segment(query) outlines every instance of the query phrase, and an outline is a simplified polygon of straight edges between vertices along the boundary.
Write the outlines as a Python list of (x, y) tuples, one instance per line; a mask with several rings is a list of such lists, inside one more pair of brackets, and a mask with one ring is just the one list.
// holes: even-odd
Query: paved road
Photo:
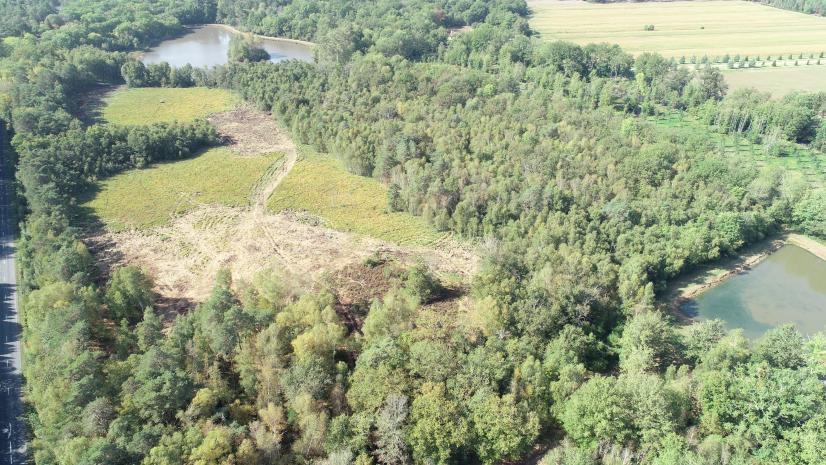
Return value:
[[(6, 168), (0, 164), (0, 465), (25, 463), (25, 430), (19, 418), (23, 414), (21, 398), (22, 377), (21, 370), (20, 341), (21, 330), (18, 319), (18, 305), (14, 254), (15, 250), (16, 229), (10, 192), (12, 185)], [(2, 138), (6, 136), (4, 129), (0, 126), (0, 147), (4, 146)]]

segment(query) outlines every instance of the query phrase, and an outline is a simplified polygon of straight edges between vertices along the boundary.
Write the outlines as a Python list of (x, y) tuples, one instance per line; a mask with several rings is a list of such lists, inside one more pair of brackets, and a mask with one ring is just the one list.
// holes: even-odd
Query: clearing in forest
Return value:
[(127, 125), (138, 125), (159, 122), (167, 122), (178, 121), (184, 122), (206, 117), (211, 114), (229, 110), (238, 105), (239, 99), (228, 90), (199, 87), (185, 88), (130, 88), (122, 87), (112, 92), (104, 98), (102, 113), (103, 120), (109, 123)]
[(592, 3), (581, 1), (529, 0), (528, 4), (534, 15), (530, 23), (545, 39), (566, 40), (582, 44), (607, 42), (618, 44), (631, 53), (656, 52), (668, 57), (743, 55), (761, 56), (783, 54), (818, 53), (826, 51), (826, 18), (774, 8), (751, 2), (718, 0), (706, 1), (643, 2)]
[(826, 91), (826, 66), (815, 66), (783, 67), (770, 67), (757, 69), (724, 71), (724, 75), (729, 87), (729, 93), (738, 89), (753, 87), (765, 92), (769, 92), (776, 98), (782, 97), (794, 91), (808, 91), (815, 92)]
[(255, 189), (260, 179), (271, 169), (283, 163), (283, 156), (279, 154), (247, 156), (237, 154), (226, 148), (212, 148), (193, 158), (156, 164), (144, 169), (131, 170), (100, 181), (93, 198), (84, 204), (112, 231), (147, 228), (168, 223), (172, 218), (201, 205), (216, 204), (231, 206), (249, 206), (251, 192)]
[(328, 155), (323, 155), (305, 149), (289, 173), (275, 190), (268, 203), (268, 209), (274, 212), (292, 211), (334, 229), (373, 237), (401, 245), (429, 246), (447, 238), (446, 234), (438, 232), (423, 218), (404, 212), (389, 212), (387, 205), (387, 187), (375, 179), (351, 174), (344, 167), (340, 161)]
[[(187, 160), (158, 164), (144, 170), (132, 170), (99, 182), (98, 189), (83, 206), (99, 218), (106, 228), (91, 230), (85, 241), (94, 252), (104, 277), (114, 266), (132, 264), (142, 267), (154, 278), (162, 310), (181, 311), (208, 297), (219, 269), (229, 269), (236, 282), (251, 282), (259, 273), (272, 270), (288, 279), (308, 285), (357, 266), (379, 253), (405, 264), (422, 263), (446, 282), (466, 282), (477, 267), (477, 255), (467, 246), (438, 233), (422, 219), (407, 213), (384, 213), (386, 190), (378, 181), (349, 174), (334, 159), (316, 154), (299, 161), (295, 146), (271, 116), (242, 105), (231, 111), (210, 115), (209, 121), (228, 144)], [(267, 212), (267, 199), (277, 191), (276, 206), (293, 198), (291, 211)], [(365, 286), (360, 277), (347, 275), (351, 286)], [(338, 187), (340, 195), (333, 196), (324, 184)], [(359, 219), (365, 225), (375, 220), (374, 229), (357, 225)], [(309, 207), (298, 213), (299, 204)]]

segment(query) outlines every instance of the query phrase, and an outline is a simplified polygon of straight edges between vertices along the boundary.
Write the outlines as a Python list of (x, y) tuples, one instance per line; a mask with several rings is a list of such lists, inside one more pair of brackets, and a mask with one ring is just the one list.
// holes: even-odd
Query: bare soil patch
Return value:
[(287, 153), (295, 151), (295, 146), (289, 136), (277, 123), (270, 114), (255, 109), (246, 104), (232, 110), (211, 115), (208, 120), (216, 129), (220, 136), (228, 143), (231, 150), (242, 155), (257, 155), (276, 152)]
[[(273, 270), (303, 284), (312, 285), (324, 276), (350, 267), (361, 266), (367, 258), (377, 253), (385, 254), (402, 263), (422, 262), (437, 275), (459, 276), (466, 280), (476, 269), (477, 257), (471, 251), (444, 247), (438, 250), (428, 249), (404, 248), (374, 239), (331, 230), (290, 213), (270, 214), (248, 208), (211, 205), (201, 207), (175, 219), (168, 225), (144, 231), (104, 232), (87, 238), (87, 242), (97, 258), (103, 274), (107, 275), (112, 267), (129, 264), (141, 266), (153, 277), (162, 305), (174, 310), (181, 310), (208, 297), (218, 270), (230, 269), (235, 283), (250, 282), (260, 271)], [(345, 274), (359, 284), (341, 290), (343, 301), (348, 304), (367, 297), (358, 297), (354, 290), (360, 286), (372, 295), (382, 289), (377, 276)]]
[(286, 134), (269, 114), (254, 109), (245, 104), (233, 110), (212, 115), (209, 120), (215, 127), (221, 137), (228, 142), (230, 149), (242, 155), (257, 155), (277, 152), (285, 154), (284, 162), (265, 174), (256, 186), (251, 195), (251, 204), (257, 210), (263, 212), (266, 202), (277, 187), (293, 167), (298, 159), (297, 149), (290, 137)]

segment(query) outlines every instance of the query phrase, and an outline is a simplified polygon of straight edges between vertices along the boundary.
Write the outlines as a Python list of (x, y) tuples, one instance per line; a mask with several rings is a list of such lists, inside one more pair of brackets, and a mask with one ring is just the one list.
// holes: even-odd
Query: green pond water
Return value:
[(794, 323), (803, 333), (812, 334), (826, 329), (826, 262), (797, 246), (786, 245), (749, 271), (734, 276), (684, 304), (683, 311), (689, 316), (699, 319), (721, 319), (730, 329), (742, 328), (747, 337), (756, 338), (769, 329), (785, 323)]

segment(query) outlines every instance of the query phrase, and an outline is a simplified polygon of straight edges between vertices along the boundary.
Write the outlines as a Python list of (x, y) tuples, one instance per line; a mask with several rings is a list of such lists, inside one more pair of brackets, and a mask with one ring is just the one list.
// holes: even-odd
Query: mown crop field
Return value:
[(826, 187), (826, 155), (801, 145), (794, 145), (789, 153), (782, 156), (769, 155), (763, 144), (751, 142), (746, 138), (739, 135), (723, 134), (711, 131), (704, 124), (679, 113), (672, 114), (649, 118), (649, 120), (659, 125), (677, 130), (699, 133), (704, 137), (714, 141), (718, 150), (727, 154), (739, 154), (753, 161), (759, 166), (778, 166), (798, 173), (814, 187)]
[[(668, 57), (743, 55), (761, 56), (782, 54), (815, 53), (826, 51), (826, 18), (774, 8), (750, 2), (717, 0), (707, 1), (646, 2), (642, 3), (627, 2), (600, 4), (581, 1), (529, 0), (528, 5), (533, 10), (532, 26), (547, 39), (563, 39), (581, 44), (606, 42), (619, 44), (629, 53), (656, 52)], [(644, 30), (648, 24), (653, 30)]]
[(281, 161), (282, 155), (248, 156), (237, 155), (225, 148), (213, 148), (195, 157), (184, 160), (157, 164), (145, 169), (131, 170), (101, 181), (96, 192), (90, 193), (90, 199), (83, 204), (111, 230), (141, 229), (165, 224), (173, 217), (201, 205), (214, 204), (233, 206), (249, 205), (251, 191), (270, 166)]
[(725, 80), (729, 85), (729, 92), (743, 88), (754, 87), (760, 90), (769, 92), (775, 97), (781, 97), (795, 90), (808, 91), (826, 91), (826, 66), (814, 66), (763, 68), (757, 69), (724, 71)]
[(238, 104), (239, 99), (227, 90), (195, 87), (193, 88), (119, 88), (105, 98), (101, 114), (104, 121), (115, 124), (132, 125), (147, 124), (157, 122), (188, 121), (205, 117), (213, 113), (230, 110)]
[(347, 172), (340, 162), (331, 156), (318, 154), (305, 150), (293, 168), (269, 199), (268, 208), (275, 212), (290, 210), (305, 212), (321, 218), (330, 228), (378, 238), (401, 245), (433, 245), (446, 235), (437, 231), (422, 218), (401, 212), (389, 212), (387, 208), (387, 188), (375, 179), (355, 175)]

